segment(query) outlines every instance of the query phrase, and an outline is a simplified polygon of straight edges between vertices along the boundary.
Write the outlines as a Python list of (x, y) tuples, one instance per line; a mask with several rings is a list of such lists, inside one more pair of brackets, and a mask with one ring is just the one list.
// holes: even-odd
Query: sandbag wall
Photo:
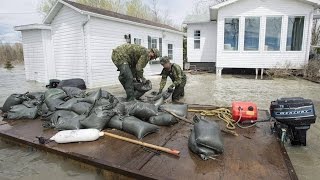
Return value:
[(124, 131), (134, 135), (140, 139), (151, 133), (157, 132), (160, 126), (170, 126), (178, 123), (177, 119), (170, 114), (162, 111), (168, 109), (173, 110), (177, 114), (185, 117), (187, 114), (187, 105), (171, 105), (167, 104), (163, 105), (136, 101), (125, 102), (122, 98), (117, 98), (108, 92), (100, 89), (96, 91), (86, 93), (85, 91), (75, 87), (52, 88), (44, 92), (20, 94), (14, 94), (9, 97), (3, 106), (2, 110), (6, 115), (6, 119), (35, 119), (40, 116), (43, 121), (43, 128), (54, 128), (58, 130), (64, 130), (85, 129), (92, 128), (100, 130), (107, 128), (112, 128)]

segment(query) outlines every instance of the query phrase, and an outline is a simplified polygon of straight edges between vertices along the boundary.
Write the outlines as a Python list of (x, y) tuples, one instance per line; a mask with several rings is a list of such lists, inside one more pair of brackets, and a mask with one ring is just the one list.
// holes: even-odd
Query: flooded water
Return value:
[[(252, 101), (256, 103), (260, 109), (268, 109), (271, 101), (281, 97), (295, 97), (299, 96), (312, 99), (316, 106), (317, 115), (320, 117), (320, 85), (301, 79), (288, 80), (284, 79), (266, 80), (256, 80), (249, 76), (245, 78), (232, 77), (231, 75), (223, 75), (222, 78), (216, 79), (214, 74), (205, 74), (201, 75), (188, 75), (188, 82), (186, 86), (186, 95), (183, 101), (187, 103), (198, 104), (208, 104), (222, 106), (231, 106), (231, 101)], [(0, 179), (98, 179), (103, 179), (102, 175), (94, 171), (82, 168), (63, 159), (41, 152), (10, 145), (0, 141)], [(298, 175), (299, 179), (319, 179), (320, 171), (320, 123), (318, 120), (308, 132), (307, 147), (292, 147), (287, 144), (287, 150), (296, 171)], [(0, 71), (0, 104), (2, 104), (11, 93), (23, 93), (27, 91), (40, 91), (45, 89), (43, 84), (25, 81), (23, 65), (10, 71), (1, 68)], [(124, 96), (124, 91), (121, 86), (111, 86), (103, 88), (116, 95)], [(158, 91), (160, 77), (156, 76), (152, 78), (154, 90)]]

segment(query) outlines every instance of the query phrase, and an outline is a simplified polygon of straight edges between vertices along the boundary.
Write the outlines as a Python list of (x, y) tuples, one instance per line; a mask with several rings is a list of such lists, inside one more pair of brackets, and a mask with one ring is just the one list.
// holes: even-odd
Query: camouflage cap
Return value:
[(165, 57), (160, 58), (160, 64), (163, 65), (170, 62), (170, 58), (167, 56), (163, 56)]
[(160, 57), (160, 53), (158, 49), (156, 48), (152, 48), (151, 50), (154, 54), (155, 55), (154, 58), (155, 59), (159, 57)]

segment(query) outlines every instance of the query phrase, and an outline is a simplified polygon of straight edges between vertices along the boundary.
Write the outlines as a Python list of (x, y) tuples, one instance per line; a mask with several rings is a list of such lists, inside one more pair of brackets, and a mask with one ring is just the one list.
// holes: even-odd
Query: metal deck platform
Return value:
[[(188, 139), (192, 125), (182, 122), (170, 127), (161, 127), (159, 132), (149, 135), (142, 140), (146, 142), (171, 148), (182, 151), (180, 157), (177, 157), (163, 153), (159, 154), (139, 146), (108, 137), (102, 137), (98, 140), (93, 142), (89, 142), (65, 144), (59, 144), (52, 142), (45, 145), (39, 144), (36, 136), (41, 136), (49, 138), (57, 132), (51, 129), (47, 130), (43, 129), (41, 120), (36, 120), (27, 120), (3, 121), (0, 125), (0, 137), (4, 140), (29, 146), (67, 158), (69, 158), (110, 172), (110, 176), (144, 179), (252, 179), (297, 179), (297, 177), (284, 147), (275, 136), (271, 132), (269, 123), (261, 123), (255, 127), (248, 129), (237, 129), (238, 137), (222, 133), (224, 138), (225, 152), (215, 160), (202, 161), (199, 157), (191, 152), (188, 148)], [(117, 134), (136, 139), (132, 135), (116, 130), (106, 130)], [(265, 119), (267, 115), (265, 111), (259, 111), (259, 115), (261, 119)], [(189, 112), (188, 116), (190, 120), (194, 114)], [(210, 108), (210, 106), (203, 106), (203, 108)], [(225, 126), (220, 120), (221, 126)]]

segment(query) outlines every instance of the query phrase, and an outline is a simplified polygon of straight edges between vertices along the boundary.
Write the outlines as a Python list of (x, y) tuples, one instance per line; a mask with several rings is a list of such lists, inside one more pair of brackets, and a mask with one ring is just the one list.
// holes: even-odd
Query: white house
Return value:
[(187, 26), (187, 48), (188, 50), (187, 55), (189, 63), (199, 65), (209, 63), (216, 68), (217, 75), (220, 76), (223, 68), (251, 68), (262, 69), (275, 67), (280, 68), (289, 65), (293, 69), (298, 69), (308, 61), (310, 46), (312, 23), (315, 8), (319, 8), (320, 3), (319, 0), (230, 0), (210, 7), (210, 15), (187, 16), (184, 22)]
[[(139, 44), (148, 48), (158, 48), (163, 55), (172, 56), (173, 62), (182, 66), (183, 62), (183, 32), (169, 26), (125, 15), (64, 0), (58, 0), (44, 20), (42, 24), (36, 24), (20, 26), (15, 27), (16, 30), (22, 32), (22, 41), (23, 45), (26, 75), (26, 80), (35, 80), (41, 82), (48, 82), (49, 79), (58, 79), (81, 78), (85, 80), (88, 88), (110, 85), (118, 83), (118, 73), (111, 59), (112, 50), (116, 47), (127, 42), (132, 43)], [(156, 74), (160, 74), (162, 68), (157, 60), (145, 68), (145, 74), (149, 75)]]

